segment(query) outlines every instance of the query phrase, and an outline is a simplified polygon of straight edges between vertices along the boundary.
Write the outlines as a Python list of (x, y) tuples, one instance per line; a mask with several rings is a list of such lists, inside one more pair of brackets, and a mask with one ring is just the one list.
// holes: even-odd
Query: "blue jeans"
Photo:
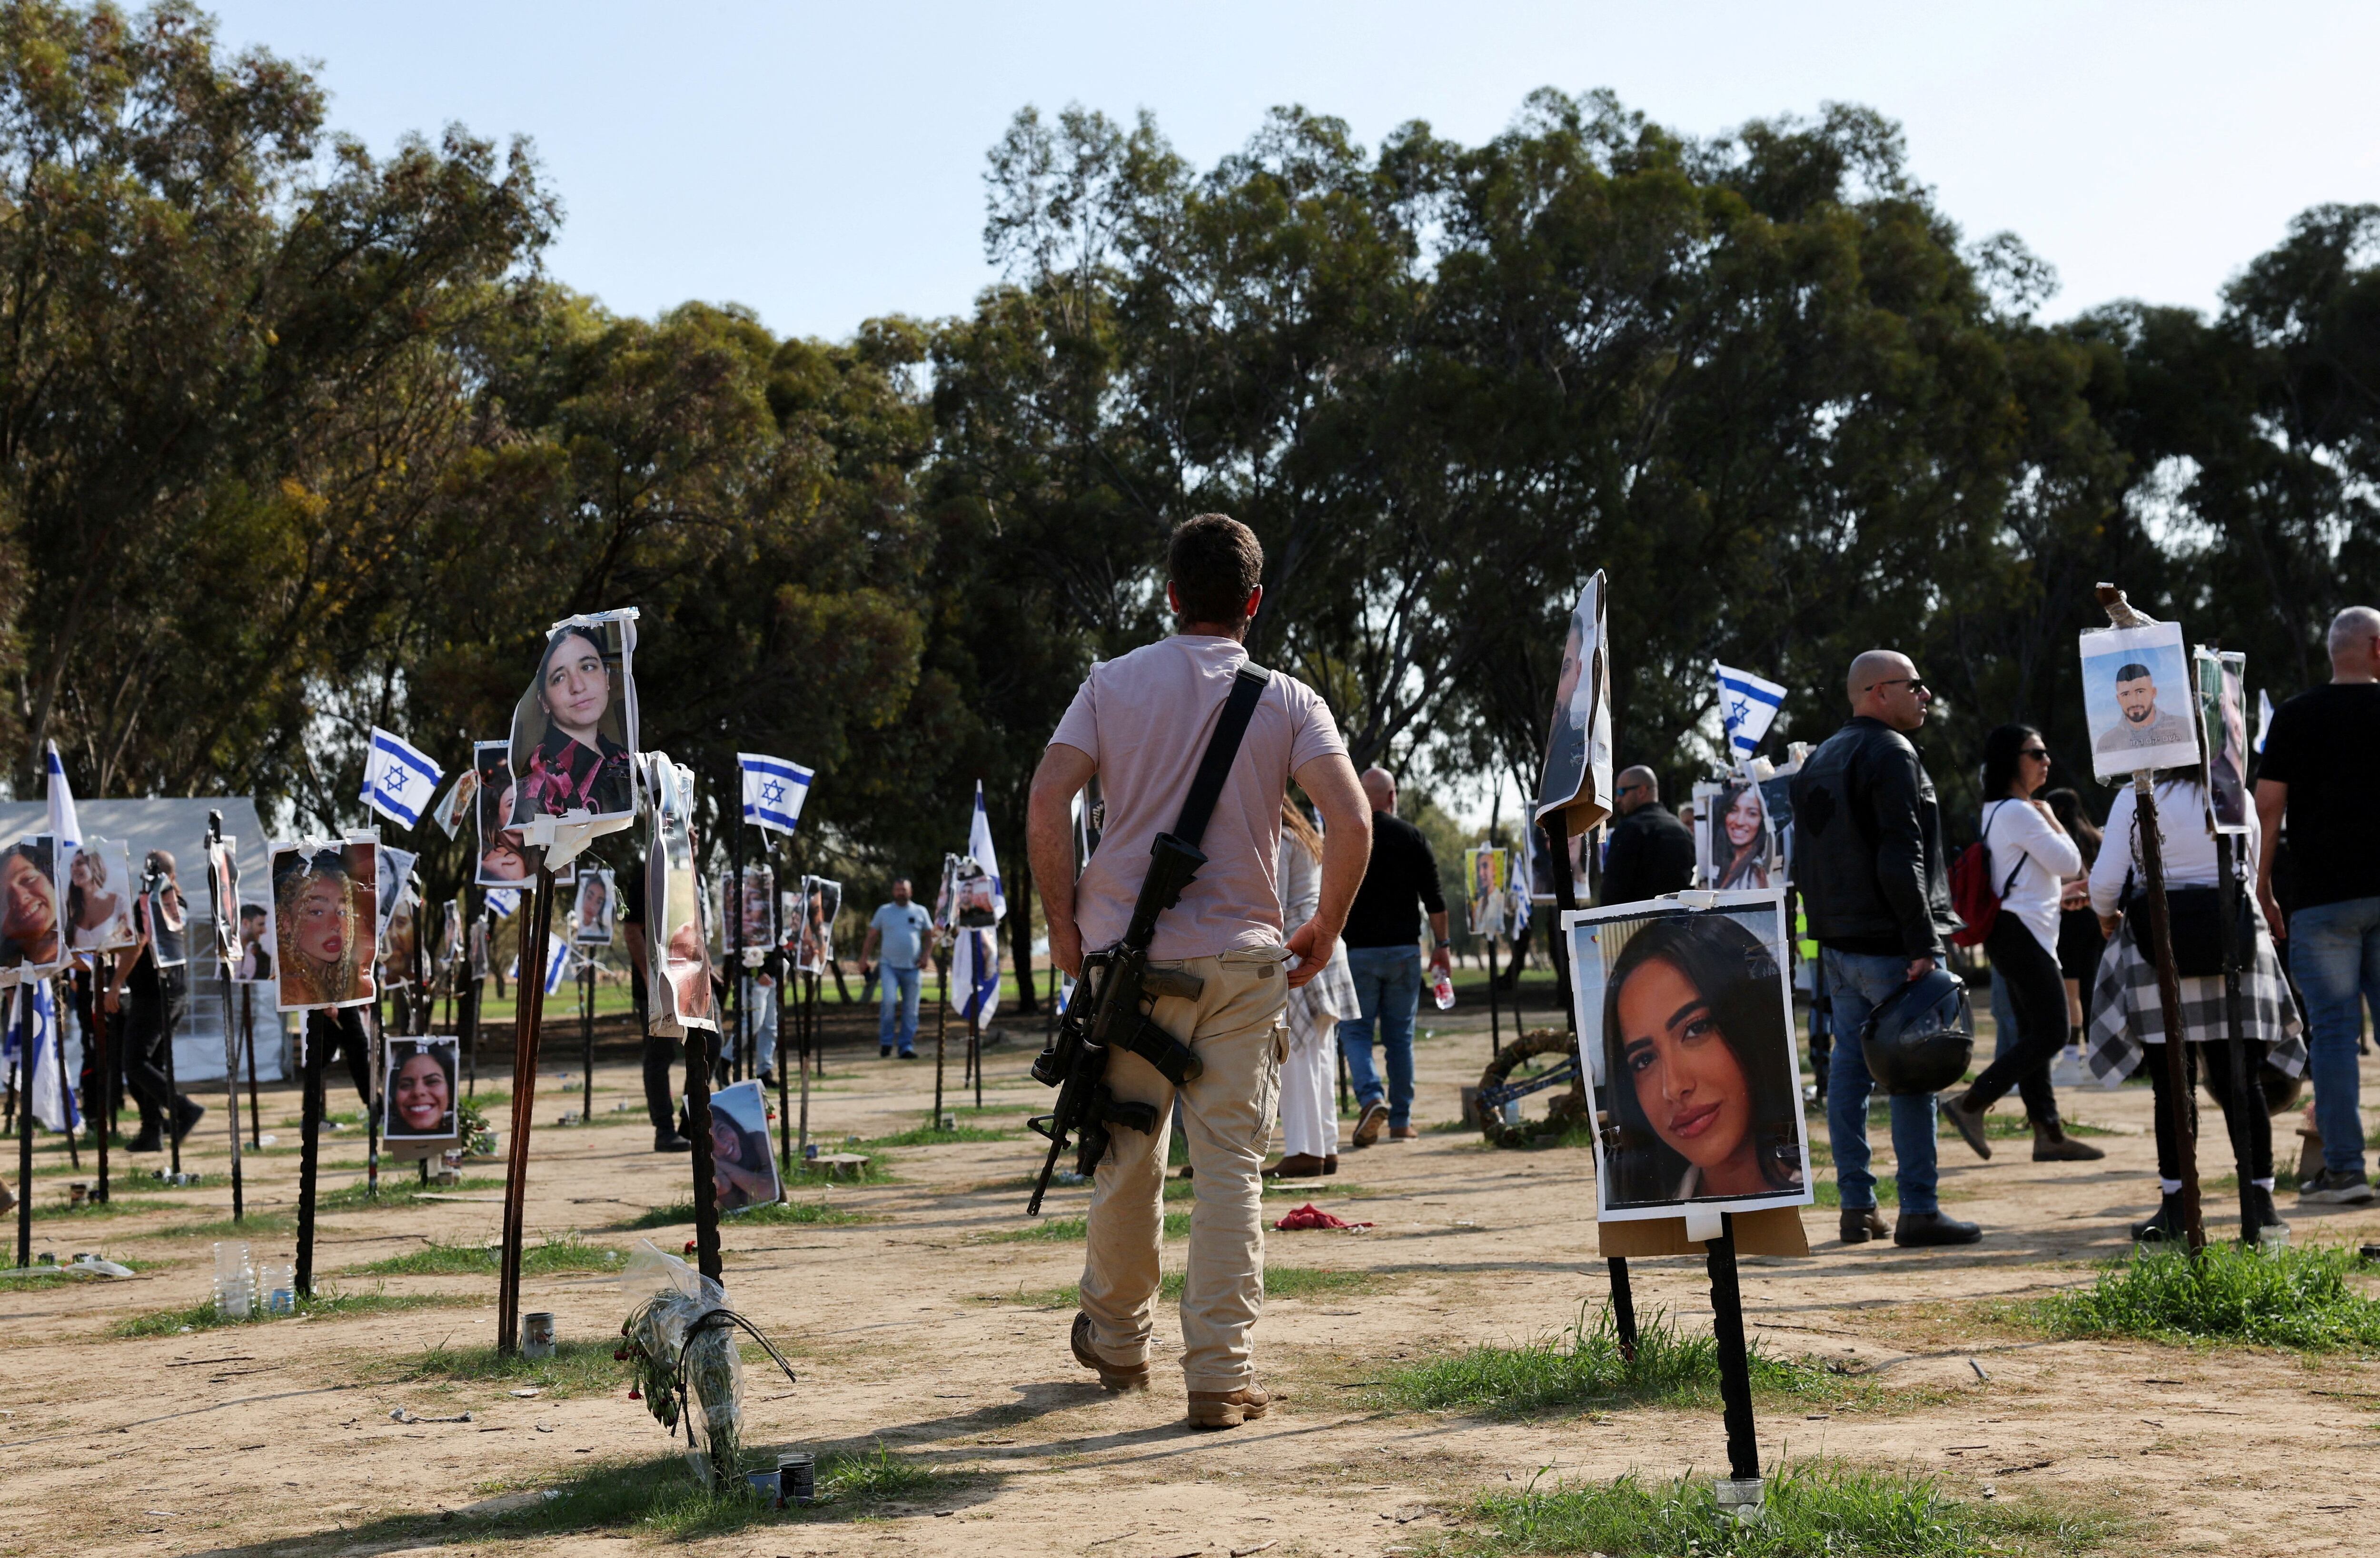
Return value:
[(2368, 897), (2299, 909), (2289, 918), (2289, 964), (2303, 996), (2312, 1029), (2308, 1047), (2317, 1129), (2321, 1135), (2325, 1169), (2362, 1175), (2364, 1140), (2360, 1119), (2358, 1053), (2363, 1002), (2380, 1013), (2380, 897)]
[(759, 1072), (773, 1072), (775, 1065), (777, 1029), (777, 988), (772, 984), (762, 984), (748, 977), (743, 980), (741, 996), (747, 1013), (747, 1031), (753, 1035)]
[[(1831, 1057), (1828, 1099), (1829, 1135), (1843, 1210), (1871, 1210), (1876, 1202), (1867, 1135), (1867, 1107), (1874, 1086), (1859, 1037), (1872, 1009), (1906, 980), (1906, 957), (1851, 953), (1825, 947), (1821, 953), (1824, 975), (1831, 1004), (1831, 1029), (1838, 1037)], [(1937, 1211), (1936, 1098), (1931, 1093), (1889, 1098), (1892, 1143), (1897, 1160), (1896, 1176), (1901, 1212), (1925, 1214)]]
[(1349, 964), (1359, 1003), (1360, 1018), (1339, 1022), (1336, 1036), (1345, 1056), (1359, 1108), (1381, 1102), (1384, 1090), (1375, 1069), (1372, 1052), (1374, 1024), (1377, 1020), (1388, 1078), (1386, 1092), (1391, 1127), (1408, 1126), (1414, 1092), (1413, 1034), (1422, 986), (1422, 960), (1418, 946), (1348, 948)]
[(879, 1040), (880, 1049), (895, 1045), (904, 1056), (913, 1052), (917, 1025), (919, 1000), (919, 968), (901, 967), (880, 965), (880, 991)]

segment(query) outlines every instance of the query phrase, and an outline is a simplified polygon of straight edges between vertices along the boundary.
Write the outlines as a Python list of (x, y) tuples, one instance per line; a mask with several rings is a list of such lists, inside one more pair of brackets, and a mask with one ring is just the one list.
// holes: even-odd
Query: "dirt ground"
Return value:
[[(888, 1453), (951, 1473), (915, 1502), (783, 1518), (692, 1543), (721, 1554), (1369, 1554), (1426, 1550), (1470, 1495), (1533, 1478), (1707, 1475), (1725, 1459), (1718, 1414), (1642, 1409), (1508, 1421), (1366, 1408), (1357, 1389), (1381, 1362), (1560, 1331), (1605, 1293), (1585, 1150), (1497, 1151), (1447, 1129), (1345, 1155), (1329, 1207), (1368, 1231), (1269, 1235), (1271, 1264), (1370, 1273), (1361, 1291), (1269, 1301), (1257, 1334), (1258, 1370), (1279, 1403), (1265, 1420), (1222, 1434), (1186, 1430), (1178, 1372), (1144, 1395), (1104, 1396), (1065, 1350), (1079, 1243), (991, 1241), (1022, 1224), (1021, 1175), (1038, 1163), (1038, 1138), (889, 1150), (892, 1181), (826, 1191), (865, 1223), (726, 1227), (730, 1297), (792, 1353), (801, 1382), (751, 1373), (749, 1434), (755, 1443)], [(391, 1360), (492, 1340), (493, 1278), (339, 1274), (431, 1242), (493, 1240), (500, 1216), (494, 1189), (325, 1213), (318, 1267), (336, 1292), (440, 1296), (440, 1305), (126, 1339), (113, 1326), (207, 1298), (210, 1235), (169, 1231), (228, 1214), (228, 1189), (118, 1188), (157, 1209), (36, 1223), (36, 1248), (154, 1261), (135, 1279), (0, 1295), (10, 1380), (0, 1421), (0, 1551), (306, 1555), (477, 1548), (615, 1554), (641, 1538), (600, 1530), (491, 1541), (473, 1520), (527, 1489), (668, 1453), (663, 1432), (625, 1389), (523, 1399), (501, 1382), (388, 1384)], [(2069, 1116), (2110, 1129), (2105, 1163), (2037, 1165), (2013, 1138), (1987, 1164), (1944, 1142), (1944, 1197), (1987, 1236), (1957, 1252), (1840, 1245), (1831, 1209), (1809, 1209), (1810, 1259), (1748, 1260), (1742, 1274), (1747, 1314), (1767, 1349), (1841, 1362), (1882, 1395), (1841, 1409), (1763, 1407), (1762, 1457), (1826, 1455), (1937, 1473), (1959, 1491), (2119, 1503), (2150, 1517), (2139, 1547), (2298, 1555), (2370, 1548), (2380, 1497), (2365, 1487), (2380, 1443), (2380, 1367), (2246, 1350), (2047, 1342), (1995, 1315), (1990, 1304), (2084, 1284), (2155, 1199), (2147, 1091), (2069, 1089)], [(541, 1075), (527, 1214), (532, 1235), (679, 1248), (691, 1228), (619, 1226), (687, 1197), (686, 1159), (655, 1156), (629, 1065), (599, 1065), (593, 1126), (551, 1128), (578, 1100), (576, 1057), (551, 1054)], [(895, 1134), (926, 1119), (933, 1067), (879, 1061), (866, 1043), (832, 1050), (811, 1117), (827, 1141)], [(1449, 1122), (1487, 1054), (1485, 1013), (1429, 1016), (1416, 1122)], [(611, 1338), (628, 1308), (615, 1279), (600, 1274), (527, 1278), (524, 1308), (554, 1310), (565, 1341)], [(249, 1161), (249, 1207), (286, 1216), (296, 1199), (296, 1093), (264, 1099), (279, 1147)], [(1635, 1262), (1638, 1308), (1705, 1328), (1708, 1288), (1698, 1259)], [(990, 1053), (986, 1125), (1012, 1124), (1048, 1100), (1025, 1074), (1038, 1026)], [(2380, 1239), (2380, 1212), (2299, 1211), (2282, 1196), (2300, 1243)], [(326, 1190), (359, 1179), (360, 1131), (326, 1138)], [(191, 1168), (223, 1170), (219, 1102), (187, 1155)], [(2233, 1203), (2212, 1191), (2209, 1225), (2229, 1237)], [(1080, 1214), (1079, 1187), (1054, 1191), (1050, 1214)], [(42, 1176), (42, 1205), (63, 1200), (65, 1175)], [(1170, 1307), (1158, 1322), (1166, 1353), (1179, 1338)], [(2209, 1175), (2229, 1170), (2212, 1141), (2201, 1152)], [(281, 1232), (256, 1240), (261, 1254), (291, 1248)]]

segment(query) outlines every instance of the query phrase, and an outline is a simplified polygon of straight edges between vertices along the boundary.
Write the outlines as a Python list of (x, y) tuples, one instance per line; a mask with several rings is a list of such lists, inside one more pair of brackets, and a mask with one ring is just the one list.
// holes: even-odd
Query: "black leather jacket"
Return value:
[(1605, 859), (1600, 901), (1609, 906), (1645, 900), (1692, 887), (1695, 861), (1693, 835), (1671, 811), (1657, 801), (1647, 803), (1619, 820), (1612, 828)]
[(1948, 881), (1948, 855), (1935, 788), (1908, 737), (1876, 719), (1855, 716), (1808, 757), (1791, 785), (1796, 836), (1794, 880), (1805, 905), (1809, 934), (1838, 950), (1915, 957), (1945, 955), (1947, 936), (1961, 923), (1952, 908)]

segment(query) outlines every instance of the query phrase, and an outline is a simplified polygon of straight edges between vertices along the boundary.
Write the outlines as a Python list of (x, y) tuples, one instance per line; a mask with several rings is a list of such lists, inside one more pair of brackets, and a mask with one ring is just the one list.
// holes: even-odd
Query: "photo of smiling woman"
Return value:
[(724, 1215), (779, 1201), (783, 1195), (767, 1120), (767, 1102), (759, 1080), (747, 1080), (715, 1092), (710, 1099), (710, 1128), (717, 1211)]
[(455, 1105), (459, 1039), (440, 1036), (388, 1040), (388, 1074), (382, 1094), (385, 1103), (382, 1135), (387, 1140), (453, 1138), (457, 1133)]
[(129, 946), (138, 942), (131, 917), (131, 879), (127, 844), (91, 837), (74, 853), (69, 869), (67, 916), (71, 946), (78, 951), (107, 950)]
[(634, 628), (621, 613), (560, 623), (549, 635), (531, 687), (516, 707), (510, 747), (511, 766), (516, 785), (514, 823), (531, 815), (626, 818), (634, 813), (635, 706), (628, 667)]
[(366, 1004), (375, 999), (371, 955), (377, 941), (376, 846), (370, 842), (310, 841), (300, 844), (275, 844), (270, 850), (273, 935), (278, 975), (277, 1009), (282, 1012)]
[(1714, 848), (1714, 886), (1720, 890), (1758, 890), (1769, 887), (1772, 849), (1766, 809), (1759, 785), (1747, 781), (1730, 782), (1721, 792), (1714, 815), (1718, 831)]
[(1580, 1030), (1600, 1083), (1609, 1082), (1609, 1122), (1597, 1142), (1598, 1215), (1621, 1220), (1667, 1215), (1689, 1201), (1728, 1209), (1806, 1203), (1812, 1199), (1781, 948), (1783, 929), (1778, 895), (1732, 895), (1733, 904), (1595, 920), (1585, 915), (1569, 921), (1581, 980)]
[(20, 978), (53, 972), (67, 960), (55, 868), (58, 850), (52, 835), (43, 834), (22, 838), (0, 852), (0, 977), (12, 983)]

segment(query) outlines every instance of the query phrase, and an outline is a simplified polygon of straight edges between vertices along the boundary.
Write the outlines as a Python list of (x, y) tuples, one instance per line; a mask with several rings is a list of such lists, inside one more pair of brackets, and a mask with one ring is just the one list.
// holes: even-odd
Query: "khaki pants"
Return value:
[[(1253, 1382), (1249, 1332), (1261, 1308), (1263, 1256), (1260, 1174), (1278, 1098), (1280, 1067), (1286, 1055), (1284, 949), (1269, 947), (1168, 964), (1205, 980), (1199, 998), (1164, 998), (1153, 1003), (1152, 1019), (1200, 1056), (1204, 1072), (1179, 1090), (1196, 1191), (1180, 1318), (1187, 1390), (1230, 1393)], [(1143, 1058), (1118, 1049), (1108, 1061), (1107, 1080), (1118, 1101), (1150, 1102), (1158, 1111), (1159, 1129), (1151, 1135), (1117, 1127), (1111, 1154), (1098, 1167), (1089, 1208), (1087, 1261), (1079, 1295), (1097, 1352), (1112, 1364), (1146, 1363), (1160, 1279), (1166, 1147), (1176, 1089)]]

